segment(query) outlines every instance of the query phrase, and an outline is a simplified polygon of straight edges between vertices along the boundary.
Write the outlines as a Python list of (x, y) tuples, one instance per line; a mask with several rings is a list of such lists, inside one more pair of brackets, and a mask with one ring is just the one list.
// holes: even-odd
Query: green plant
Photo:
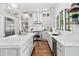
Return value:
[(77, 18), (79, 15), (79, 14), (72, 14), (71, 17), (73, 18)]

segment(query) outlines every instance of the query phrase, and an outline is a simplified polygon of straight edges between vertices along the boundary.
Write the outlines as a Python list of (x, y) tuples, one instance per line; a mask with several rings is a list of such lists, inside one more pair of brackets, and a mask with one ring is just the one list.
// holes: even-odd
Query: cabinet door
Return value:
[(7, 49), (7, 56), (18, 56), (18, 49), (16, 48), (9, 48), (11, 49)]
[(52, 51), (52, 38), (49, 33), (45, 32), (42, 32), (42, 38), (43, 40), (47, 40), (49, 45)]
[(44, 34), (45, 40), (48, 40), (49, 38), (48, 33), (46, 31)]
[(45, 40), (45, 32), (42, 32), (42, 40)]
[(48, 39), (47, 37), (49, 45), (52, 51), (52, 40), (53, 40), (51, 36), (50, 35), (49, 33), (48, 35)]
[(1, 55), (1, 48), (0, 50), (0, 57)]
[(64, 56), (65, 51), (64, 48), (65, 48), (62, 44), (57, 41), (57, 56)]
[(1, 55), (0, 56), (7, 56), (6, 49), (2, 49), (1, 47), (0, 51), (1, 49)]
[[(22, 56), (31, 56), (31, 55), (33, 48), (33, 37), (34, 36), (30, 37), (30, 40), (29, 38), (25, 44), (24, 44), (20, 50), (21, 51), (20, 54)], [(28, 38), (23, 38), (26, 39)]]
[(18, 56), (18, 49), (16, 48), (1, 48), (0, 51), (0, 56)]

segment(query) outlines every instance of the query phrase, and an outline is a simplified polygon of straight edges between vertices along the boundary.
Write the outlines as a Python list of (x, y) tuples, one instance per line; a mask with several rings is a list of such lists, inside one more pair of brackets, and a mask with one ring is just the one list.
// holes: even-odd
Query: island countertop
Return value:
[(19, 48), (23, 46), (35, 33), (28, 33), (25, 35), (14, 35), (2, 38), (0, 38), (0, 48)]
[(53, 33), (47, 31), (47, 33), (49, 33), (52, 38), (53, 38), (65, 46), (79, 46), (79, 36), (76, 34), (70, 33), (72, 32), (67, 32), (67, 31), (62, 33), (62, 35), (60, 34), (59, 36), (55, 36), (51, 34)]

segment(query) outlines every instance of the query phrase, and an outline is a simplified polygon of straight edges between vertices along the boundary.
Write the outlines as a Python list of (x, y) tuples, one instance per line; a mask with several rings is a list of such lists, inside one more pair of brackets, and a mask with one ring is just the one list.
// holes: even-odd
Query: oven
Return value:
[(35, 33), (34, 38), (34, 40), (41, 40), (41, 32), (39, 31), (35, 32), (33, 33)]

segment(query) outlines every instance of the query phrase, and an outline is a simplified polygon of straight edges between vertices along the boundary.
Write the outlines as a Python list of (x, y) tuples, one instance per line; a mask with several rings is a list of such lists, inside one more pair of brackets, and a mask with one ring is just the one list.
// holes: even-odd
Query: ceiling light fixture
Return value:
[(11, 5), (10, 3), (8, 8), (11, 10), (17, 10), (18, 9), (18, 5), (15, 3), (11, 3)]

